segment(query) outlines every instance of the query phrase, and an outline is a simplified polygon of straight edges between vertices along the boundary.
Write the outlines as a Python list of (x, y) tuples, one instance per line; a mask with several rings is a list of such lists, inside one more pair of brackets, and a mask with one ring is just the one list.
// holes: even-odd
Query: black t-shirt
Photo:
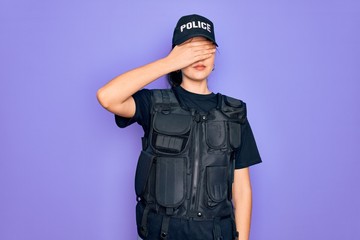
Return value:
[[(131, 118), (126, 118), (116, 115), (115, 116), (116, 123), (120, 128), (124, 128), (136, 122), (143, 127), (146, 137), (149, 133), (151, 105), (151, 90), (147, 89), (141, 89), (133, 95), (136, 105), (136, 110), (135, 115)], [(235, 168), (238, 169), (247, 167), (262, 162), (249, 122), (246, 120), (245, 124), (241, 125), (241, 146), (235, 153)], [(198, 94), (190, 92), (179, 86), (174, 88), (181, 102), (186, 106), (190, 108), (194, 108), (200, 111), (207, 112), (211, 109), (216, 107), (217, 101), (217, 97), (215, 93), (205, 94)]]

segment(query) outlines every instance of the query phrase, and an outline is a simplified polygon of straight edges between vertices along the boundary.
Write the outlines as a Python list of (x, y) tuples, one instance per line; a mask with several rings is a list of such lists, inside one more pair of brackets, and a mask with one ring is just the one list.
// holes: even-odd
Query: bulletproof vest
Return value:
[(246, 106), (243, 101), (217, 93), (217, 107), (207, 112), (201, 112), (183, 105), (179, 102), (175, 92), (171, 89), (152, 90), (152, 104), (149, 135), (142, 138), (142, 149), (138, 161), (135, 179), (135, 189), (138, 201), (142, 202), (146, 206), (138, 229), (140, 236), (146, 237), (148, 225), (147, 218), (149, 211), (153, 211), (164, 216), (159, 239), (167, 239), (169, 218), (173, 217), (200, 220), (212, 220), (233, 215), (233, 208), (231, 200), (232, 185), (234, 173), (234, 150), (241, 146), (241, 125), (246, 121)]

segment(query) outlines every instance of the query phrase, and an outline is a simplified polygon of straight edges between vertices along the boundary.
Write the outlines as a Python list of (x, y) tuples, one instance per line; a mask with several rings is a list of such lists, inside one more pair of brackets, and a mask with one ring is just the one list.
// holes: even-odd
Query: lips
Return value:
[(206, 66), (202, 64), (198, 64), (196, 65), (192, 68), (196, 68), (195, 69), (200, 71), (205, 69), (206, 67)]

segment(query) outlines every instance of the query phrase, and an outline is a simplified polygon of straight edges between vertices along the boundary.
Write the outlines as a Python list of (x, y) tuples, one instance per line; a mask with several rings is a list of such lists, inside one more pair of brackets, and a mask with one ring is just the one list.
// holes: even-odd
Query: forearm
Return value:
[(235, 219), (237, 231), (239, 232), (239, 240), (247, 240), (249, 239), (251, 220), (252, 199), (252, 195), (251, 188), (246, 188), (248, 189), (241, 189), (238, 197), (234, 203), (235, 213)]
[(114, 78), (101, 88), (99, 89), (97, 94), (100, 102), (103, 106), (107, 108), (113, 104), (118, 104), (123, 102), (131, 96), (136, 92), (148, 84), (160, 77), (172, 71), (173, 71), (171, 62), (167, 58), (163, 58), (156, 61), (150, 63), (141, 67), (139, 67), (124, 73)]
[(136, 92), (151, 82), (168, 73), (182, 69), (194, 63), (211, 57), (215, 53), (216, 49), (214, 44), (206, 40), (198, 40), (200, 41), (188, 42), (175, 46), (168, 56), (143, 66), (124, 73), (114, 78), (97, 91), (97, 98), (101, 105), (109, 111), (121, 116), (128, 117), (134, 116), (136, 109), (136, 104), (131, 96)]

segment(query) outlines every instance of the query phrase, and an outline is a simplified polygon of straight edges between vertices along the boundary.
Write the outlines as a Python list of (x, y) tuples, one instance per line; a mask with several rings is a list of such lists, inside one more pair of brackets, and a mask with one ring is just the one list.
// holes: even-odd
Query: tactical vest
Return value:
[[(234, 172), (234, 150), (241, 146), (241, 124), (244, 124), (246, 117), (246, 107), (245, 102), (217, 93), (217, 107), (207, 112), (202, 112), (186, 107), (179, 102), (175, 92), (171, 89), (163, 89), (159, 90), (152, 90), (152, 104), (149, 136), (142, 138), (143, 147), (138, 160), (135, 179), (135, 189), (137, 198), (145, 207), (138, 228), (138, 234), (146, 240), (148, 229), (147, 217), (150, 210), (163, 215), (161, 233), (158, 239), (167, 239), (169, 222), (172, 217), (200, 220), (213, 220), (217, 222), (224, 217), (233, 217), (233, 208), (231, 200), (232, 185)], [(221, 229), (214, 223), (214, 239), (221, 239)]]

